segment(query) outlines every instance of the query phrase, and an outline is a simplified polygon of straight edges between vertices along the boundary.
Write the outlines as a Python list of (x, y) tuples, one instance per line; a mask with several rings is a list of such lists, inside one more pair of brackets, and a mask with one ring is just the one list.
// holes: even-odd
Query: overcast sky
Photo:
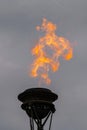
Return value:
[(41, 24), (43, 16), (44, 17), (56, 24), (58, 26), (57, 35), (63, 36), (69, 39), (72, 44), (76, 42), (77, 43), (74, 47), (74, 54), (73, 59), (67, 62), (61, 59), (61, 65), (58, 72), (49, 76), (52, 78), (52, 84), (48, 88), (55, 92), (59, 95), (59, 100), (55, 102), (57, 111), (54, 115), (52, 126), (52, 130), (87, 130), (87, 0), (30, 0), (0, 0), (0, 130), (29, 130), (29, 121), (27, 116), (25, 112), (21, 110), (20, 105), (21, 104), (17, 99), (17, 95), (23, 91), (28, 88), (34, 87), (38, 87), (38, 81), (29, 77), (28, 76), (28, 70), (29, 66), (32, 62), (32, 57), (30, 52), (32, 47), (34, 46), (40, 34), (35, 30), (35, 26)]

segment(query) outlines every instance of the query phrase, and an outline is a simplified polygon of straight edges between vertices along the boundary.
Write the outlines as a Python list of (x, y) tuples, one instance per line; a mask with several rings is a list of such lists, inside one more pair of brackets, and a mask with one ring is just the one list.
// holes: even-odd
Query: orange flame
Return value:
[[(44, 36), (39, 39), (37, 44), (32, 50), (32, 56), (33, 54), (36, 58), (33, 63), (32, 66), (31, 75), (32, 77), (36, 77), (38, 76), (42, 79), (48, 84), (52, 83), (51, 82), (51, 81), (48, 75), (49, 70), (51, 69), (52, 72), (56, 72), (59, 68), (60, 63), (59, 62), (59, 57), (62, 56), (65, 60), (69, 60), (71, 59), (73, 54), (73, 50), (71, 46), (70, 47), (70, 42), (66, 39), (64, 37), (60, 37), (55, 34), (55, 32), (57, 28), (57, 26), (51, 22), (50, 22), (46, 19), (44, 18), (41, 26), (37, 26), (36, 28), (38, 31), (42, 31), (46, 34)], [(48, 51), (46, 51), (46, 47), (47, 48), (51, 49), (52, 54), (48, 54)]]

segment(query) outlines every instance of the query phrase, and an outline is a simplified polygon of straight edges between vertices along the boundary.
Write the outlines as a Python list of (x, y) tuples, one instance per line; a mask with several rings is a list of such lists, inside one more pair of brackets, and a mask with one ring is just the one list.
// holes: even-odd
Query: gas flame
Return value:
[[(61, 55), (65, 60), (69, 60), (71, 59), (73, 54), (73, 50), (71, 46), (69, 41), (66, 38), (57, 36), (55, 32), (57, 28), (57, 26), (51, 22), (44, 18), (43, 19), (42, 24), (41, 26), (37, 26), (36, 29), (38, 31), (42, 31), (44, 34), (44, 36), (43, 36), (39, 39), (37, 44), (36, 45), (32, 50), (32, 55), (36, 56), (35, 57), (35, 60), (33, 62), (31, 71), (31, 75), (32, 77), (36, 77), (38, 76), (44, 81), (46, 82), (44, 83), (50, 84), (51, 82), (51, 80), (48, 75), (49, 70), (53, 71), (51, 72), (56, 72), (59, 68), (60, 65), (59, 58)], [(49, 54), (49, 51), (45, 50), (49, 48), (51, 54)]]

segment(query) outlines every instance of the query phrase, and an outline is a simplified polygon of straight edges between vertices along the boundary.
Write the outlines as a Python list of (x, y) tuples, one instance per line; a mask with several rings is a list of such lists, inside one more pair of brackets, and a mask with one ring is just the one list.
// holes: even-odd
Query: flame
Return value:
[[(72, 58), (73, 54), (73, 50), (71, 46), (69, 41), (66, 38), (57, 36), (55, 32), (57, 28), (57, 26), (51, 22), (50, 22), (46, 19), (44, 18), (42, 22), (42, 25), (41, 26), (37, 26), (36, 29), (37, 31), (41, 31), (44, 32), (45, 35), (43, 36), (39, 39), (37, 44), (36, 45), (32, 50), (32, 55), (36, 56), (35, 57), (35, 59), (32, 65), (31, 74), (32, 77), (36, 77), (38, 76), (42, 79), (48, 84), (52, 83), (51, 82), (51, 81), (48, 75), (49, 70), (53, 71), (51, 72), (56, 72), (59, 68), (60, 65), (59, 58), (61, 56), (66, 60), (70, 60)], [(47, 48), (51, 49), (52, 54), (48, 54), (48, 51), (46, 51), (46, 47)]]

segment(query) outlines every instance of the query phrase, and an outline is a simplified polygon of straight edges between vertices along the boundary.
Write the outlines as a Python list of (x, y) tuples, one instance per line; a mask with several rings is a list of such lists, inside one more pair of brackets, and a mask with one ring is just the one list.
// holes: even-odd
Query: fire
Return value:
[[(42, 25), (41, 26), (37, 26), (36, 29), (38, 31), (42, 31), (44, 34), (44, 36), (43, 36), (39, 39), (37, 44), (36, 45), (32, 50), (32, 55), (36, 56), (35, 57), (35, 59), (32, 65), (31, 74), (32, 77), (36, 77), (39, 76), (44, 81), (48, 84), (52, 83), (51, 82), (51, 79), (49, 78), (48, 73), (51, 69), (52, 72), (56, 72), (59, 68), (60, 65), (59, 58), (61, 56), (66, 60), (70, 60), (72, 58), (73, 54), (73, 50), (71, 46), (69, 41), (66, 38), (57, 36), (55, 32), (57, 28), (57, 26), (51, 22), (50, 22), (46, 19), (44, 18), (42, 22)], [(50, 52), (45, 50), (48, 49), (49, 47), (49, 49), (52, 54), (50, 54), (48, 53)]]

